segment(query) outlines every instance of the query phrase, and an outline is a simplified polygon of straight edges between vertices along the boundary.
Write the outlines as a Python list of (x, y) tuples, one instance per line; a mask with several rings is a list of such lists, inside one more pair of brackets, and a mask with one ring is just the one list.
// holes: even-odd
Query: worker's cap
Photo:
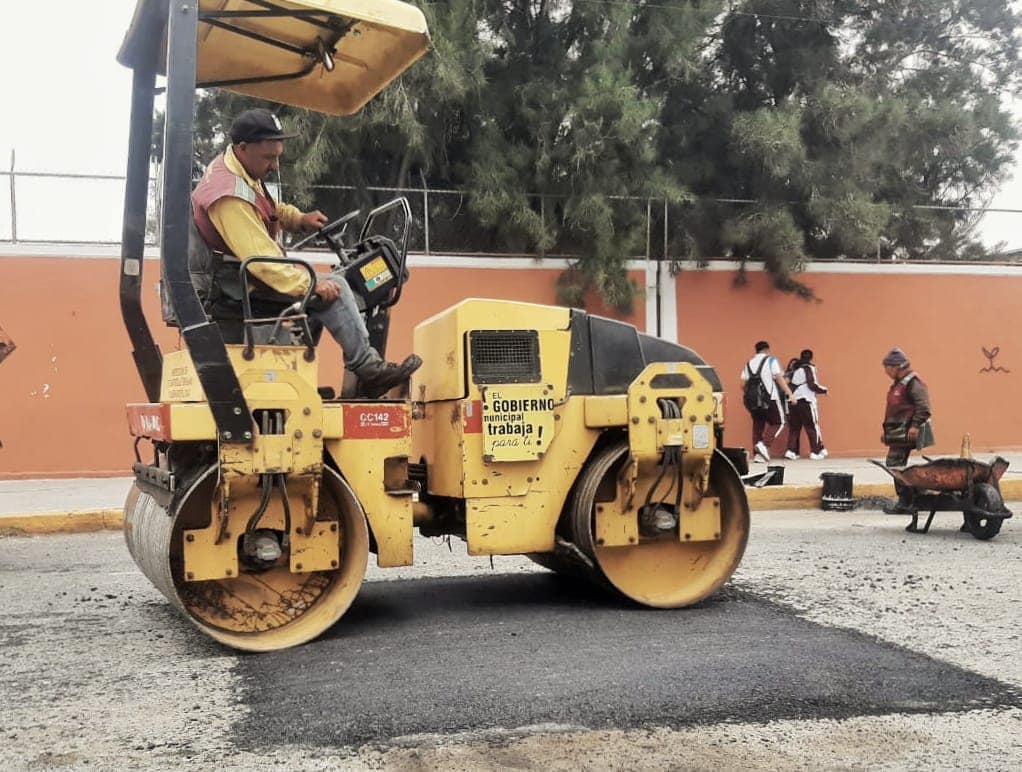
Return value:
[(905, 353), (899, 348), (895, 347), (889, 351), (882, 361), (882, 365), (901, 368), (908, 365), (909, 361)]
[(287, 139), (297, 137), (298, 134), (285, 132), (281, 123), (276, 115), (265, 109), (251, 109), (243, 112), (236, 117), (230, 129), (230, 136), (232, 143), (271, 141)]

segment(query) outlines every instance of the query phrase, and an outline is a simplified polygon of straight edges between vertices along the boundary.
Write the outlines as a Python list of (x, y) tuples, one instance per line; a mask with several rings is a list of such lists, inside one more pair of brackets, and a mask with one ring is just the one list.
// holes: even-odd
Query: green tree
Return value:
[[(706, 153), (711, 160), (680, 171), (681, 180), (704, 198), (690, 213), (702, 252), (726, 251), (742, 258), (763, 258), (780, 287), (799, 289), (790, 276), (806, 259), (843, 257), (962, 258), (982, 253), (982, 247), (968, 238), (977, 216), (964, 208), (984, 205), (1009, 166), (1018, 136), (1002, 103), (1003, 93), (1019, 84), (1017, 16), (1002, 0), (846, 3), (751, 0), (738, 5), (721, 21), (719, 37), (707, 47), (710, 63), (703, 89), (675, 90), (669, 96), (668, 138), (677, 139), (683, 159)], [(749, 202), (723, 206), (715, 197)], [(686, 125), (683, 114), (703, 115)]]
[(683, 201), (686, 189), (667, 169), (658, 155), (663, 91), (668, 82), (689, 77), (700, 68), (698, 56), (702, 33), (719, 4), (643, 2), (616, 3), (516, 0), (490, 0), (484, 3), (483, 36), (488, 42), (486, 64), (487, 98), (474, 113), (477, 129), (463, 181), (473, 193), (470, 205), (481, 221), (499, 229), (506, 241), (550, 251), (583, 255), (562, 282), (562, 301), (578, 303), (587, 289), (596, 288), (608, 302), (622, 309), (630, 305), (634, 291), (623, 271), (624, 260), (643, 253), (646, 234), (646, 197)]
[[(1018, 16), (1006, 0), (747, 0), (724, 3), (720, 0), (441, 0), (425, 5), (435, 50), (354, 117), (334, 118), (283, 107), (277, 111), (304, 136), (288, 146), (290, 196), (302, 204), (314, 203), (310, 185), (449, 187), (467, 191), (467, 207), (451, 222), (478, 247), (580, 256), (562, 281), (562, 301), (577, 303), (592, 288), (617, 307), (628, 307), (634, 291), (624, 273), (624, 261), (645, 252), (647, 199), (669, 204), (670, 257), (762, 259), (779, 287), (803, 292), (796, 274), (807, 259), (874, 256), (920, 259), (972, 258), (984, 252), (970, 236), (976, 217), (967, 210), (987, 202), (1009, 165), (1018, 137), (1002, 98), (1019, 86)], [(199, 106), (203, 136), (221, 140), (231, 115), (252, 101), (213, 92)]]

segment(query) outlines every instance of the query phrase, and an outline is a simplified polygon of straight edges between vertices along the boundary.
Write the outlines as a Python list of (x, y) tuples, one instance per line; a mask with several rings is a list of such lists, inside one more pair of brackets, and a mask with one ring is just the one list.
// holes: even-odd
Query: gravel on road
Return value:
[[(755, 722), (731, 721), (709, 725), (594, 730), (575, 725), (511, 726), (489, 731), (406, 736), (358, 747), (333, 747), (299, 742), (255, 751), (238, 749), (234, 729), (250, 714), (239, 687), (239, 656), (206, 639), (180, 618), (136, 570), (118, 533), (0, 539), (0, 647), (0, 737), (6, 769), (205, 769), (214, 765), (229, 769), (563, 770), (574, 769), (1016, 769), (1022, 767), (1022, 710), (1008, 707), (947, 713), (896, 713), (835, 719), (812, 717)], [(732, 584), (733, 590), (775, 603), (816, 624), (855, 631), (1018, 688), (1022, 686), (1022, 664), (1016, 658), (1022, 614), (1022, 540), (1017, 522), (1009, 521), (999, 536), (986, 543), (959, 532), (953, 515), (939, 516), (927, 536), (904, 533), (904, 521), (868, 511), (839, 512), (756, 512), (748, 550)], [(368, 581), (542, 571), (523, 557), (469, 558), (460, 544), (419, 538), (415, 568), (370, 570)]]

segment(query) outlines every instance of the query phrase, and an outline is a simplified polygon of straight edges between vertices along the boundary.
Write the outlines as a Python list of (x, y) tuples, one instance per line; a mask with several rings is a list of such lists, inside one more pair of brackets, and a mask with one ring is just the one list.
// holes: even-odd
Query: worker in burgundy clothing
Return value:
[[(221, 293), (239, 302), (241, 297), (238, 267), (241, 261), (254, 256), (281, 257), (285, 254), (278, 241), (281, 231), (316, 230), (328, 222), (322, 211), (303, 212), (293, 206), (274, 201), (265, 185), (266, 178), (278, 168), (285, 140), (297, 135), (285, 133), (277, 116), (266, 110), (248, 110), (237, 116), (230, 129), (231, 145), (211, 162), (192, 195), (193, 216), (197, 230), (210, 250), (224, 254), (224, 264), (214, 280)], [(352, 291), (339, 270), (316, 279), (308, 310), (310, 319), (323, 325), (342, 347), (346, 368), (358, 378), (360, 395), (377, 396), (402, 383), (423, 363), (414, 353), (399, 364), (388, 363), (370, 346), (368, 333)], [(251, 295), (268, 299), (301, 298), (309, 288), (310, 278), (307, 271), (295, 264), (255, 263), (247, 269), (256, 280)]]
[[(886, 460), (887, 467), (905, 467), (912, 450), (932, 445), (932, 430), (929, 425), (931, 413), (929, 392), (924, 382), (912, 369), (906, 354), (899, 348), (893, 348), (882, 360), (885, 373), (893, 381), (887, 394), (882, 440), (889, 448)], [(896, 480), (895, 485), (898, 495), (897, 504), (884, 510), (890, 514), (914, 514), (916, 510), (911, 504), (911, 492), (908, 486)]]
[(790, 386), (796, 399), (789, 412), (789, 425), (788, 446), (784, 457), (790, 460), (798, 459), (800, 451), (800, 435), (804, 428), (810, 447), (809, 459), (814, 460), (823, 460), (829, 455), (824, 445), (819, 420), (817, 395), (829, 393), (827, 389), (818, 381), (816, 368), (813, 362), (813, 350), (805, 349), (800, 352), (799, 360), (792, 362)]

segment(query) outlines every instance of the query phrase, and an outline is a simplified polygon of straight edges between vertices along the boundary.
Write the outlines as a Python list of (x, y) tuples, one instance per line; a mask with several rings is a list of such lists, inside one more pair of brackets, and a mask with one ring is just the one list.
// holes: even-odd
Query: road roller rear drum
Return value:
[[(145, 575), (191, 622), (215, 639), (240, 650), (265, 651), (300, 644), (319, 635), (337, 621), (354, 600), (365, 573), (369, 551), (369, 540), (364, 513), (344, 480), (334, 470), (326, 470), (317, 521), (334, 525), (341, 556), (336, 570), (293, 574), (285, 561), (273, 560), (271, 566), (240, 562), (243, 567), (235, 577), (191, 582), (186, 574), (182, 548), (188, 531), (208, 526), (214, 509), (217, 469), (211, 466), (186, 493), (175, 511), (168, 512), (137, 486), (131, 489), (125, 507), (125, 535), (129, 550)], [(228, 537), (241, 553), (245, 534), (228, 532)]]

